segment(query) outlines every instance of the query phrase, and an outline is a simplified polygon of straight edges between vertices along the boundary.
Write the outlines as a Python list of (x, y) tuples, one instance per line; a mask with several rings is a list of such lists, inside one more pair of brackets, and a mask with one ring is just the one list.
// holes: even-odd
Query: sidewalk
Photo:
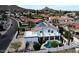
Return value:
[(21, 42), (22, 43), (20, 48), (19, 49), (19, 50), (23, 50), (25, 48), (25, 44), (23, 38), (23, 36), (19, 35), (16, 39), (16, 37), (18, 33), (17, 31), (16, 34), (15, 33), (14, 37), (6, 50), (5, 53), (8, 53), (8, 51), (12, 52), (16, 50), (12, 48), (11, 49), (11, 44), (17, 42)]
[(11, 43), (15, 41), (16, 39), (16, 37), (18, 32), (17, 31), (13, 38), (11, 42), (5, 52), (6, 53), (7, 53), (10, 47)]

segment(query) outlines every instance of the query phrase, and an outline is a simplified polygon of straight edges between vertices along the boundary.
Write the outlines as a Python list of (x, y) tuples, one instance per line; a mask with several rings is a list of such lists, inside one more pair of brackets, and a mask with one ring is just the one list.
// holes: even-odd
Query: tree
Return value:
[(70, 39), (71, 38), (71, 34), (70, 31), (66, 31), (64, 35), (66, 37), (64, 38)]
[(13, 48), (17, 51), (15, 52), (18, 52), (18, 50), (21, 46), (22, 43), (20, 42), (16, 42), (11, 44), (11, 48)]
[(63, 28), (59, 26), (59, 34), (60, 32), (62, 36), (63, 35), (64, 29)]
[(59, 43), (59, 47), (63, 46), (64, 44), (63, 43)]
[(67, 37), (68, 41), (68, 45), (70, 45), (71, 37), (72, 36), (70, 32), (71, 31), (66, 31), (64, 35), (66, 39)]

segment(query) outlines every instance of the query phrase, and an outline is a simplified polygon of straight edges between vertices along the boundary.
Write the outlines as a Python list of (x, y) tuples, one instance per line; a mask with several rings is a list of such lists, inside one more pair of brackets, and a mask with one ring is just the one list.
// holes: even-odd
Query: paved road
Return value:
[(0, 37), (0, 52), (5, 52), (5, 51), (12, 40), (13, 37), (16, 32), (17, 24), (18, 23), (14, 20), (12, 20), (12, 24), (10, 28), (5, 34)]

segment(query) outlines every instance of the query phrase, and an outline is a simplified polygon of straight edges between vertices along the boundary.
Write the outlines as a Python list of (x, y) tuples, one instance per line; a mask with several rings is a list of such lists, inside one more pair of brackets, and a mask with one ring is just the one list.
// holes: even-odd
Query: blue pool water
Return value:
[(51, 48), (52, 46), (50, 41), (48, 41), (47, 44), (43, 45), (47, 48)]

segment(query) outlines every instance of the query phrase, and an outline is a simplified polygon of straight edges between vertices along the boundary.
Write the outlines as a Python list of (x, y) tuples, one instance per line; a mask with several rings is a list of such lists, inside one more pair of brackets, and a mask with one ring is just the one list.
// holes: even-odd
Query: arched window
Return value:
[(40, 33), (43, 33), (43, 31), (40, 31)]
[(50, 32), (53, 33), (53, 30)]
[(47, 31), (50, 32), (50, 30)]

